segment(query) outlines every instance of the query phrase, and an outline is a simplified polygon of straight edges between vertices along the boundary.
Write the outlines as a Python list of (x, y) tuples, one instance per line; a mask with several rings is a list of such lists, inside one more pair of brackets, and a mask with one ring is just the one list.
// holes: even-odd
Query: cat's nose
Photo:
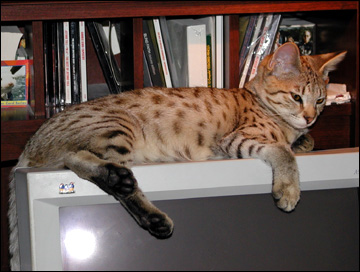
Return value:
[(314, 117), (308, 116), (304, 116), (305, 121), (306, 119), (307, 124), (310, 124), (312, 121), (313, 123)]
[(313, 106), (309, 105), (305, 105), (305, 107), (303, 113), (303, 117), (306, 121), (307, 125), (311, 124), (316, 118), (317, 114), (316, 110)]

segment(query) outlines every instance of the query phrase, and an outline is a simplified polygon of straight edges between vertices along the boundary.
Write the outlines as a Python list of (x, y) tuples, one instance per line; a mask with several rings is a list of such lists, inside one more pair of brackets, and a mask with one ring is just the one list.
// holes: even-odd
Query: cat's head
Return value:
[(293, 43), (285, 43), (272, 54), (265, 57), (258, 67), (257, 75), (245, 85), (245, 88), (256, 94), (261, 100), (273, 113), (282, 117), (288, 124), (297, 129), (305, 129), (313, 124), (324, 107), (326, 98), (326, 86), (329, 81), (328, 74), (331, 71), (336, 69), (336, 65), (345, 58), (346, 52), (307, 56), (301, 56), (297, 45)]

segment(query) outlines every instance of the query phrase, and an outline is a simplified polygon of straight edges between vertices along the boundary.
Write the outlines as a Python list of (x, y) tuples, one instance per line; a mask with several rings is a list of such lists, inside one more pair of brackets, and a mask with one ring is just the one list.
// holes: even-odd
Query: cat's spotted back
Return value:
[[(185, 161), (221, 158), (237, 158), (250, 157), (262, 159), (273, 168), (273, 194), (277, 201), (278, 207), (288, 212), (294, 209), (300, 197), (299, 174), (293, 152), (311, 150), (313, 146), (312, 138), (307, 134), (309, 126), (313, 124), (325, 105), (326, 91), (325, 87), (328, 80), (328, 73), (344, 58), (345, 53), (300, 57), (296, 44), (288, 43), (279, 48), (274, 54), (266, 57), (262, 62), (254, 79), (247, 83), (244, 89), (184, 88), (175, 89), (157, 88), (147, 88), (110, 96), (73, 106), (50, 119), (38, 130), (28, 143), (20, 158), (17, 166), (26, 167), (46, 167), (69, 168), (79, 176), (94, 183), (120, 201), (138, 223), (142, 227), (158, 238), (167, 238), (173, 233), (173, 223), (170, 218), (146, 199), (130, 169), (132, 163), (172, 161)], [(10, 203), (11, 252), (17, 256), (17, 235), (14, 185), (12, 180)], [(15, 256), (11, 265), (17, 264)]]

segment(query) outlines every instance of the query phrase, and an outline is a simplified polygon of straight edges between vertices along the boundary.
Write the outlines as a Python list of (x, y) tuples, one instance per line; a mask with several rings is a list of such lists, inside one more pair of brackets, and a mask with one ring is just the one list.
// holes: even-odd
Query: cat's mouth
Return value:
[(296, 115), (292, 114), (288, 117), (290, 117), (288, 121), (294, 128), (299, 129), (305, 129), (311, 126), (315, 123), (316, 119), (315, 117), (311, 122), (307, 123), (309, 122), (303, 117), (300, 117)]

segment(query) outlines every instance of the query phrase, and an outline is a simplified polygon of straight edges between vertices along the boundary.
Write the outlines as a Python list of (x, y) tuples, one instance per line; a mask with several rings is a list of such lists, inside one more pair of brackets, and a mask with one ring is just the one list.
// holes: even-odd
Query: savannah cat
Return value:
[[(69, 168), (82, 178), (93, 182), (103, 190), (120, 201), (141, 227), (147, 230), (156, 238), (167, 238), (173, 233), (173, 221), (146, 199), (130, 169), (132, 164), (137, 163), (179, 161), (191, 161), (226, 158), (260, 158), (273, 168), (273, 187), (272, 192), (279, 208), (288, 212), (294, 209), (300, 198), (299, 175), (293, 152), (303, 152), (313, 150), (313, 141), (307, 130), (314, 123), (325, 104), (328, 75), (345, 56), (346, 52), (325, 54), (314, 56), (300, 56), (298, 47), (292, 43), (286, 43), (276, 50), (272, 55), (266, 56), (259, 66), (256, 76), (241, 89), (187, 88), (170, 89), (157, 87), (140, 89), (116, 95), (112, 95), (73, 106), (49, 119), (35, 134), (27, 144), (16, 167), (36, 167)], [(16, 267), (17, 243), (17, 234), (14, 183), (12, 179), (11, 184), (9, 220), (11, 232), (10, 250), (14, 257), (11, 266)]]

